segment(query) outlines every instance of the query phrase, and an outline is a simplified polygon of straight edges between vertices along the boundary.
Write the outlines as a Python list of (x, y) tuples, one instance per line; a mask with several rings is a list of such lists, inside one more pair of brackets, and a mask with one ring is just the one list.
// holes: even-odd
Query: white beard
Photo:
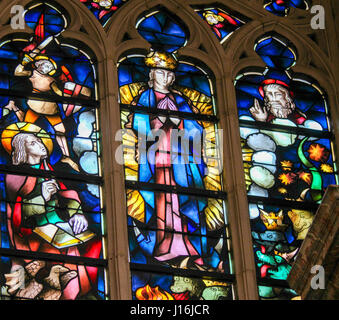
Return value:
[(286, 118), (294, 111), (295, 107), (295, 105), (293, 104), (287, 103), (284, 105), (278, 102), (270, 103), (272, 102), (267, 102), (267, 104), (266, 105), (268, 110), (274, 117), (279, 118)]

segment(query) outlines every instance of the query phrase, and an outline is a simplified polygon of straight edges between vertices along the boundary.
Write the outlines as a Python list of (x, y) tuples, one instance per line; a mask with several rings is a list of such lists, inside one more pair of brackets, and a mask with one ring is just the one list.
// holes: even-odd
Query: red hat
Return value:
[(259, 92), (262, 97), (266, 96), (265, 95), (264, 92), (263, 87), (270, 84), (275, 84), (284, 86), (285, 88), (289, 90), (291, 96), (293, 97), (294, 95), (292, 91), (290, 91), (290, 86), (284, 82), (280, 80), (274, 79), (267, 79), (263, 81), (262, 81), (259, 87)]

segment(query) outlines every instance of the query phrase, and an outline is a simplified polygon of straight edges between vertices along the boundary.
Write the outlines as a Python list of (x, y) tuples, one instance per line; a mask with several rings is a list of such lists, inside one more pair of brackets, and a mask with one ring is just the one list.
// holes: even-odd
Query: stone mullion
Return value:
[[(231, 71), (224, 71), (224, 77), (217, 83), (218, 101), (218, 105), (220, 120), (220, 126), (223, 130), (223, 155), (226, 191), (228, 195), (227, 208), (229, 225), (231, 233), (231, 242), (234, 272), (236, 276), (236, 284), (237, 298), (241, 300), (254, 300), (258, 299), (256, 275), (249, 217), (247, 195), (245, 182), (241, 148), (240, 145), (240, 138), (235, 91), (231, 77)], [(226, 58), (223, 70), (227, 68)]]
[(107, 59), (99, 63), (99, 70), (103, 71), (99, 81), (101, 88), (102, 97), (100, 99), (101, 105), (99, 113), (101, 125), (103, 163), (103, 171), (105, 195), (104, 199), (106, 216), (107, 254), (110, 295), (110, 299), (115, 300), (131, 300), (131, 281), (129, 268), (128, 245), (126, 206), (126, 197), (123, 166), (116, 161), (115, 156), (116, 151), (122, 142), (115, 140), (116, 133), (120, 130), (120, 111), (118, 101), (117, 70), (116, 65), (112, 59)]

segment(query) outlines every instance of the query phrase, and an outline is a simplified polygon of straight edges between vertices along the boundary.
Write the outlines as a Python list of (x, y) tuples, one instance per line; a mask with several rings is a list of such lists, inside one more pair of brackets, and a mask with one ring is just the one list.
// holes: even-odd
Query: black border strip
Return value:
[(28, 176), (41, 177), (51, 179), (66, 180), (74, 182), (83, 182), (91, 184), (94, 184), (102, 186), (103, 184), (103, 179), (101, 176), (85, 175), (80, 173), (78, 174), (72, 173), (68, 173), (63, 171), (57, 170), (52, 171), (48, 170), (42, 170), (36, 169), (29, 167), (27, 171), (23, 168), (18, 168), (17, 166), (7, 165), (0, 164), (0, 174), (6, 174), (21, 175)]
[[(100, 211), (96, 212), (94, 211), (90, 211), (82, 209), (82, 212), (90, 217), (93, 215), (98, 214), (104, 215), (106, 212), (104, 206)], [(20, 204), (24, 204), (24, 202), (22, 201), (17, 201), (19, 202), (13, 201), (11, 201), (1, 196), (0, 197), (0, 203), (12, 204), (13, 205), (20, 203)], [(72, 208), (65, 206), (67, 207), (54, 206), (50, 206), (48, 207), (53, 208), (57, 210), (68, 210)], [(42, 206), (44, 206), (38, 203), (31, 203), (33, 205)], [(96, 225), (101, 224), (101, 222), (99, 223), (93, 223)], [(0, 209), (0, 213), (1, 215), (1, 211)]]
[(250, 203), (261, 204), (273, 205), (271, 206), (288, 207), (298, 209), (306, 209), (314, 211), (318, 210), (319, 204), (307, 201), (304, 202), (300, 201), (293, 201), (280, 199), (252, 196), (247, 196), (249, 204)]
[(257, 285), (260, 286), (277, 287), (289, 289), (291, 289), (291, 287), (289, 285), (287, 280), (281, 280), (269, 278), (261, 278), (260, 275), (257, 275)]
[(155, 115), (171, 116), (186, 120), (186, 119), (197, 120), (215, 123), (219, 121), (218, 117), (214, 115), (197, 114), (195, 113), (176, 111), (166, 110), (154, 108), (149, 108), (134, 106), (126, 104), (120, 104), (120, 110), (123, 111), (128, 111), (132, 113), (152, 114)]
[(12, 249), (0, 248), (0, 256), (12, 257), (24, 259), (34, 259), (45, 260), (55, 262), (59, 262), (90, 266), (97, 267), (102, 267), (106, 268), (108, 265), (108, 261), (105, 259), (98, 259), (85, 257), (73, 256), (61, 254), (54, 254), (42, 252), (33, 252), (29, 251)]
[(212, 272), (196, 270), (188, 269), (175, 268), (165, 267), (157, 265), (152, 265), (148, 264), (146, 265), (135, 263), (130, 263), (130, 268), (131, 272), (138, 272), (164, 274), (176, 276), (188, 277), (193, 278), (210, 279), (215, 281), (219, 281), (228, 282), (234, 284), (235, 282), (235, 274), (227, 274), (219, 272), (211, 271)]
[(322, 138), (326, 138), (332, 140), (334, 140), (334, 136), (332, 132), (328, 131), (323, 131), (304, 128), (298, 127), (293, 127), (282, 125), (267, 123), (256, 121), (245, 120), (239, 119), (239, 125), (240, 127), (244, 127), (263, 130), (270, 131), (277, 131), (296, 134), (297, 135), (303, 135), (311, 137)]
[[(199, 232), (199, 233), (173, 231), (174, 230), (163, 229), (152, 227), (147, 227), (149, 228), (144, 227), (140, 227), (136, 225), (135, 226), (131, 225), (128, 225), (128, 231), (133, 232), (133, 229), (137, 228), (138, 230), (143, 231), (163, 231), (164, 233), (179, 234), (184, 236), (188, 236), (194, 238), (199, 238), (214, 239), (218, 240), (223, 239), (225, 243), (226, 242), (231, 240), (231, 238), (227, 237), (227, 233), (226, 229), (229, 228), (229, 224), (224, 223), (224, 225), (219, 229), (217, 230), (222, 232), (220, 236), (219, 237), (215, 236), (208, 235), (204, 235)], [(226, 248), (228, 253), (229, 252), (227, 248)], [(227, 247), (227, 244), (224, 245)]]
[(150, 183), (130, 181), (125, 181), (125, 189), (144, 190), (158, 192), (165, 192), (170, 193), (185, 194), (199, 197), (210, 198), (216, 198), (226, 200), (227, 198), (227, 193), (222, 191), (216, 191), (208, 190), (193, 188), (187, 188), (183, 187), (175, 186), (162, 185), (154, 183)]
[(83, 107), (87, 107), (93, 109), (98, 109), (100, 104), (99, 101), (91, 99), (84, 99), (80, 98), (68, 97), (59, 96), (55, 94), (45, 93), (36, 93), (32, 94), (32, 92), (27, 92), (15, 90), (7, 89), (0, 89), (0, 96), (3, 96), (15, 99), (24, 99), (39, 100), (55, 102), (60, 103), (66, 103), (80, 105)]

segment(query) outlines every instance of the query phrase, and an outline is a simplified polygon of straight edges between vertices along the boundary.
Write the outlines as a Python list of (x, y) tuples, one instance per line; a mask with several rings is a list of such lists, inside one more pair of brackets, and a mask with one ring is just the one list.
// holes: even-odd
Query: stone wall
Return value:
[[(322, 203), (319, 207), (314, 219), (313, 223), (301, 247), (288, 278), (289, 285), (299, 294), (303, 300), (326, 300), (339, 299), (339, 206), (339, 186), (329, 186), (323, 199)], [(311, 270), (316, 265), (324, 267), (324, 287), (316, 289), (312, 283), (312, 278), (314, 283), (320, 285), (321, 271)]]

